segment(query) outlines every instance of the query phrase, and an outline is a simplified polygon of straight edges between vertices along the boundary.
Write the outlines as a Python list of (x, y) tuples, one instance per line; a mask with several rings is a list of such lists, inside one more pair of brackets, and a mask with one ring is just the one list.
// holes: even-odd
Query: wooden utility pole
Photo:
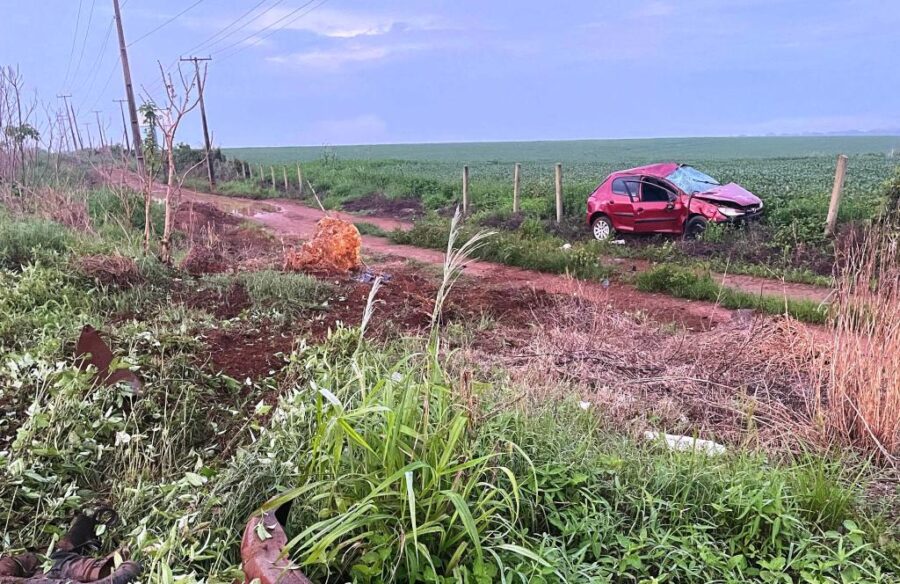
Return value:
[(520, 197), (521, 175), (520, 177), (521, 169), (521, 164), (516, 162), (514, 169), (514, 178), (513, 201), (513, 213), (518, 213), (520, 210)]
[(131, 152), (131, 149), (124, 109), (124, 104), (127, 100), (118, 99), (113, 101), (119, 104), (120, 110), (123, 126), (123, 130), (124, 142), (127, 152)]
[(463, 175), (462, 198), (462, 208), (463, 214), (467, 214), (469, 206), (469, 168), (467, 164), (463, 168)]
[(204, 97), (204, 88), (206, 73), (206, 66), (204, 69), (204, 74), (201, 78), (199, 66), (199, 61), (210, 61), (212, 57), (199, 58), (201, 57), (191, 57), (187, 58), (181, 58), (180, 61), (185, 62), (190, 61), (194, 63), (195, 67), (195, 77), (198, 87), (200, 108), (206, 151), (206, 163), (208, 174), (208, 180), (211, 191), (214, 191), (216, 187), (216, 182), (214, 170), (214, 163), (211, 152), (211, 145), (208, 128)]
[(72, 96), (69, 94), (67, 95), (59, 95), (56, 97), (63, 99), (64, 103), (64, 107), (70, 130), (72, 139), (72, 150), (74, 151), (78, 149), (78, 142), (76, 138), (76, 133), (73, 120), (69, 109), (68, 99)]
[(83, 123), (88, 139), (89, 144), (89, 148), (92, 152), (94, 150), (90, 128), (90, 124), (89, 123), (85, 123), (84, 125)]
[(562, 164), (557, 162), (555, 172), (555, 187), (556, 209), (556, 223), (558, 224), (562, 222), (563, 211), (562, 184)]
[(840, 154), (837, 159), (836, 169), (834, 183), (826, 222), (825, 235), (830, 236), (834, 234), (844, 185), (848, 159), (846, 155)]
[(99, 114), (101, 113), (101, 110), (94, 110), (96, 118), (101, 145), (101, 148), (105, 150), (106, 148), (105, 140), (102, 126)]
[(121, 14), (120, 9), (119, 0), (113, 0), (114, 10), (120, 50), (126, 94), (128, 102), (130, 119), (132, 128), (132, 136), (137, 164), (137, 168), (139, 175), (143, 178), (145, 174), (144, 158), (140, 133), (140, 129), (130, 70)]
[(297, 166), (297, 172), (299, 192), (299, 196), (303, 196), (304, 192), (304, 188), (302, 174), (302, 170), (298, 161)]

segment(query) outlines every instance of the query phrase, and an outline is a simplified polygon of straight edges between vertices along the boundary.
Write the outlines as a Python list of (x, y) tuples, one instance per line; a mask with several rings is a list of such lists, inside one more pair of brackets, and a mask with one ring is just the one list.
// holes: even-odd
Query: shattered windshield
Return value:
[(673, 183), (683, 190), (686, 194), (691, 194), (708, 191), (720, 184), (717, 180), (690, 166), (681, 166), (667, 176), (667, 180)]

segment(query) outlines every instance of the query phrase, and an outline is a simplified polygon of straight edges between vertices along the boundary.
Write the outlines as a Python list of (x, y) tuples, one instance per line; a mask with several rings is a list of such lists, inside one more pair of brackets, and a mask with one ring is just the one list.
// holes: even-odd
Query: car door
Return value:
[(680, 215), (675, 194), (671, 187), (652, 177), (640, 177), (640, 192), (639, 201), (634, 204), (634, 223), (636, 232), (657, 232), (670, 233), (678, 231), (678, 219)]
[(607, 208), (615, 227), (616, 231), (631, 232), (635, 230), (635, 216), (634, 205), (638, 200), (640, 186), (638, 177), (617, 177), (613, 182), (611, 188), (611, 195)]

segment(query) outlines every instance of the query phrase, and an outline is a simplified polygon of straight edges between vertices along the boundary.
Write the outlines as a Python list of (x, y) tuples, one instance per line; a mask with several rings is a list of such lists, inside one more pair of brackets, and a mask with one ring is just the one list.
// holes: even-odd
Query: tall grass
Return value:
[(818, 409), (829, 430), (840, 439), (887, 458), (900, 454), (900, 231), (895, 223), (887, 223), (873, 226), (870, 231), (851, 240), (839, 260), (831, 342), (820, 371), (822, 393), (818, 402)]

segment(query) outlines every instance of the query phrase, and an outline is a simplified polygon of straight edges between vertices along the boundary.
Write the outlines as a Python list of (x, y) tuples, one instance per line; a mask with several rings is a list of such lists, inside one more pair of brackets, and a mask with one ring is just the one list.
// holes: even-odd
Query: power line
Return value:
[(79, 0), (75, 31), (73, 37), (72, 44), (64, 78), (63, 87), (67, 84), (77, 41), (83, 0)]
[(211, 41), (219, 37), (253, 12), (269, 0), (260, 0), (258, 3), (224, 28), (220, 30), (197, 45), (184, 52), (190, 54), (195, 52), (204, 47), (214, 45), (242, 29), (252, 22), (256, 20), (265, 13), (273, 9), (276, 5), (280, 4), (283, 0), (278, 0), (270, 7), (259, 15), (255, 17), (236, 30), (210, 45)]
[(204, 1), (205, 0), (196, 0), (195, 2), (177, 14), (150, 31), (130, 43), (127, 47), (130, 47), (145, 39), (166, 26), (170, 24), (179, 18)]
[(77, 63), (73, 77), (77, 78), (84, 55), (85, 50), (92, 23), (96, 0), (92, 0), (91, 8), (89, 14), (88, 22), (84, 32), (84, 38), (81, 49), (79, 59)]
[[(75, 90), (76, 93), (81, 93), (84, 89), (84, 95), (88, 96), (93, 88), (106, 54), (106, 49), (109, 43), (115, 20), (111, 19), (99, 52), (92, 66), (92, 72), (89, 78), (89, 81), (86, 86), (82, 86)], [(85, 100), (90, 98), (85, 97), (81, 104), (82, 106)]]
[[(213, 52), (213, 54), (219, 54), (230, 48), (240, 45), (247, 41), (256, 37), (253, 42), (239, 47), (235, 50), (221, 57), (220, 61), (229, 58), (247, 48), (257, 45), (275, 33), (285, 28), (311, 12), (325, 4), (328, 0), (319, 0), (318, 4), (314, 5), (308, 10), (297, 15), (297, 13), (315, 3), (318, 0), (309, 0), (298, 8), (289, 13), (280, 19), (261, 30), (223, 49)], [(267, 30), (284, 21), (283, 25), (262, 36), (258, 35)], [(293, 18), (290, 17), (296, 14)]]

